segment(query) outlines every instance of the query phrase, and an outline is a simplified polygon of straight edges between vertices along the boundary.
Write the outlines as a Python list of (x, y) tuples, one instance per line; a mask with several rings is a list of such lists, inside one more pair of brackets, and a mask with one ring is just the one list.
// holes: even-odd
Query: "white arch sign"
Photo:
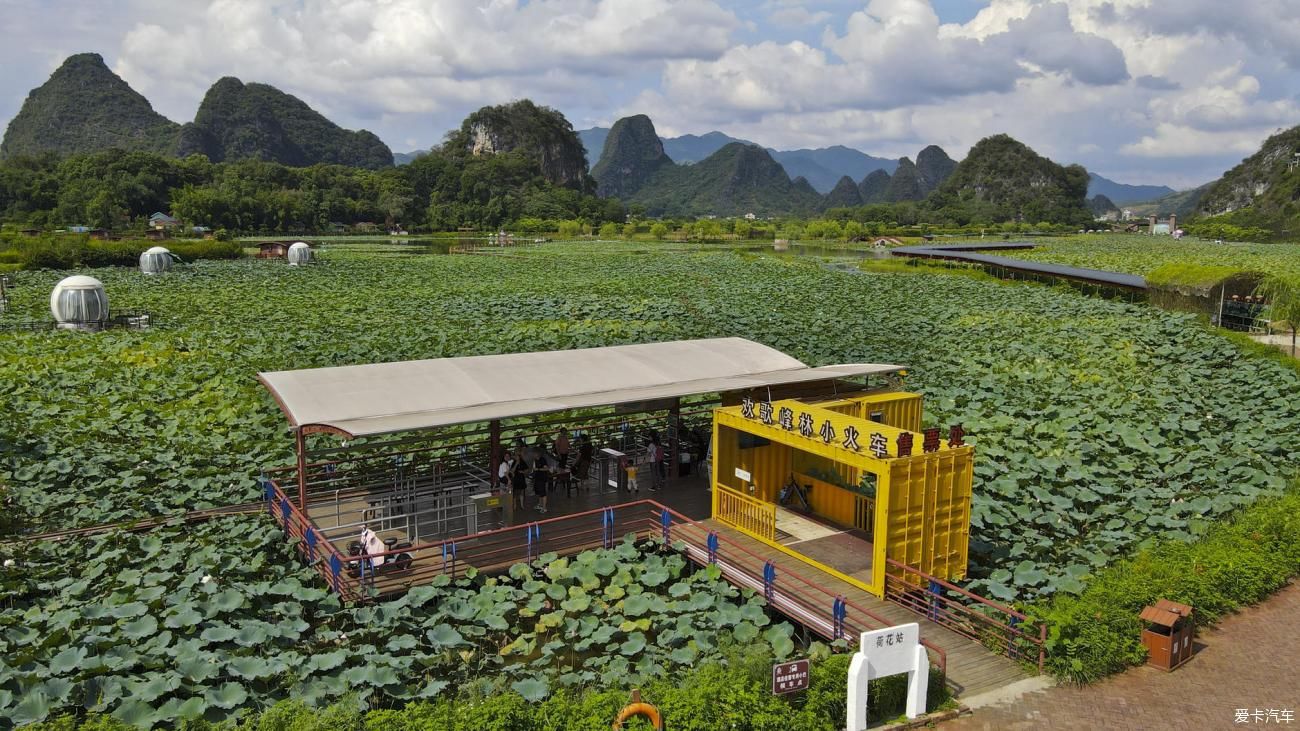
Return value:
[(926, 650), (920, 643), (918, 623), (903, 625), (862, 633), (859, 650), (852, 658), (848, 675), (847, 731), (863, 731), (867, 728), (868, 682), (873, 679), (903, 673), (909, 673), (906, 718), (913, 719), (925, 714), (929, 674), (929, 665)]

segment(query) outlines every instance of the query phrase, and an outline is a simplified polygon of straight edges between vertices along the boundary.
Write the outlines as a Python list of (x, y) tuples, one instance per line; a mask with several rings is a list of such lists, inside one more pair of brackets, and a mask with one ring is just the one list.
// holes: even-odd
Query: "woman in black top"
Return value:
[(574, 466), (574, 477), (579, 480), (583, 480), (587, 479), (591, 464), (594, 457), (594, 448), (591, 442), (589, 435), (583, 433), (579, 438), (579, 443), (578, 458)]
[(538, 498), (537, 511), (541, 513), (547, 513), (547, 498), (551, 476), (551, 467), (544, 451), (538, 450), (534, 464), (533, 474), (534, 490)]
[(521, 449), (516, 449), (510, 476), (514, 506), (521, 511), (525, 508), (524, 500), (526, 493), (528, 476), (530, 468)]

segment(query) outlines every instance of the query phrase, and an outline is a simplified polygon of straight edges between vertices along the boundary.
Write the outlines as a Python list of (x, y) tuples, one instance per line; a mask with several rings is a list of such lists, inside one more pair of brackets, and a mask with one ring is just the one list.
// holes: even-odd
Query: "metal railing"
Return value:
[[(611, 548), (629, 534), (639, 539), (655, 538), (682, 551), (687, 559), (700, 566), (716, 565), (726, 582), (762, 594), (772, 609), (825, 639), (853, 642), (861, 632), (889, 626), (894, 623), (799, 575), (778, 570), (774, 562), (724, 538), (702, 525), (652, 500), (642, 500), (416, 546), (365, 556), (345, 556), (305, 518), (274, 480), (264, 482), (268, 509), (307, 561), (345, 602), (366, 602), (430, 582), (439, 575), (462, 577), (471, 569), (487, 573), (504, 571), (519, 563), (532, 565), (545, 553), (569, 555), (596, 548)], [(393, 557), (405, 553), (414, 556), (409, 569), (387, 573), (381, 568), (377, 580), (362, 581), (358, 564), (366, 558)], [(946, 672), (946, 652), (929, 641), (923, 641), (937, 666)]]
[(362, 597), (351, 583), (344, 580), (344, 567), (346, 559), (331, 542), (325, 539), (320, 532), (273, 480), (263, 480), (263, 494), (267, 509), (273, 518), (281, 527), (290, 541), (296, 541), (297, 550), (309, 566), (319, 573), (334, 592), (345, 601), (359, 601)]
[(714, 488), (714, 498), (716, 502), (714, 518), (741, 531), (769, 541), (774, 541), (776, 533), (776, 504), (750, 497), (716, 482)]
[(1044, 667), (1047, 626), (1013, 609), (975, 594), (909, 566), (886, 558), (885, 598), (898, 604), (960, 635), (979, 642), (989, 649), (1017, 661), (1036, 665), (1040, 674)]

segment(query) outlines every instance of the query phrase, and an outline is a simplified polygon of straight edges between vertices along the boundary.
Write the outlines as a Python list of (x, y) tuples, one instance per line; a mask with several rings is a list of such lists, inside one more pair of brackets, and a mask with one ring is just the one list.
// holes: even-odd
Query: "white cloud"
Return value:
[(1251, 154), (1258, 150), (1261, 140), (1269, 131), (1258, 131), (1252, 135), (1244, 135), (1241, 130), (1221, 132), (1207, 131), (1183, 125), (1162, 122), (1158, 124), (1153, 134), (1145, 136), (1136, 142), (1122, 146), (1123, 152), (1143, 157), (1204, 157), (1210, 154), (1220, 154), (1224, 152)]
[(431, 144), (475, 107), (525, 97), (559, 108), (579, 127), (613, 121), (623, 113), (647, 112), (665, 134), (719, 130), (783, 148), (848, 144), (878, 155), (913, 155), (926, 144), (937, 143), (958, 157), (983, 136), (1005, 131), (1061, 162), (1080, 162), (1109, 177), (1192, 184), (1217, 176), (1276, 128), (1300, 124), (1300, 0), (990, 0), (968, 23), (943, 23), (928, 0), (312, 0), (125, 0), (110, 9), (84, 0), (0, 0), (10, 34), (1, 50), (0, 115), (13, 114), (26, 92), (70, 52), (99, 50), (122, 76), (173, 120), (189, 121), (205, 90), (222, 75), (270, 83), (300, 97), (346, 127), (369, 127), (400, 148)]
[(478, 106), (526, 96), (559, 106), (591, 95), (590, 88), (611, 79), (651, 74), (664, 60), (715, 57), (727, 48), (738, 18), (711, 0), (490, 0), (485, 3), (397, 0), (381, 3), (347, 0), (266, 1), (261, 0), (213, 0), (178, 4), (162, 16), (138, 23), (124, 38), (115, 70), (179, 119), (188, 119), (205, 89), (221, 75), (271, 83), (302, 97), (325, 112), (343, 112), (353, 120), (374, 120), (453, 109), (459, 114)]

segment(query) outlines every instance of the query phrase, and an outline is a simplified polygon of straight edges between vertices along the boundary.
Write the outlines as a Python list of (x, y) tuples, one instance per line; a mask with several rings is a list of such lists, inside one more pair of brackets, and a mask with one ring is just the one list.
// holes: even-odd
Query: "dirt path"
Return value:
[[(1300, 728), (1300, 583), (1293, 583), (1265, 602), (1222, 621), (1219, 626), (1198, 636), (1199, 654), (1172, 674), (1144, 666), (1085, 688), (1057, 687), (1027, 694), (1012, 702), (977, 709), (973, 715), (942, 725), (943, 731), (1047, 729), (1127, 730), (1140, 731), (1265, 728)], [(1238, 708), (1247, 710), (1247, 721), (1238, 722)]]

